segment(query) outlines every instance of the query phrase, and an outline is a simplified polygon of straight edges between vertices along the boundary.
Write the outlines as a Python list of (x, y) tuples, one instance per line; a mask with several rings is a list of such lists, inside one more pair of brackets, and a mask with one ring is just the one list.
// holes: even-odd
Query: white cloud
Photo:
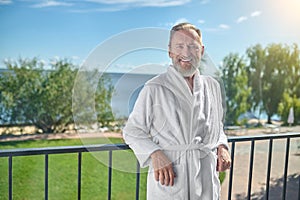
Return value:
[(260, 16), (262, 12), (260, 11), (255, 11), (251, 13), (251, 17), (255, 17)]
[(239, 17), (236, 21), (236, 23), (242, 23), (242, 22), (247, 20), (248, 18), (246, 16), (243, 16)]
[(13, 3), (12, 0), (0, 0), (0, 5), (7, 5)]
[(92, 9), (76, 9), (70, 10), (70, 12), (79, 13), (100, 12), (115, 12), (125, 10), (127, 10), (131, 8), (144, 7), (167, 7), (180, 6), (188, 3), (192, 1), (193, 0), (151, 0), (153, 1), (145, 0), (85, 0), (85, 2), (99, 4), (99, 8), (96, 7)]
[(132, 7), (165, 7), (178, 6), (186, 4), (190, 2), (192, 0), (151, 0), (153, 1), (145, 0), (86, 0), (87, 2), (91, 2), (95, 3), (111, 5), (116, 5), (120, 4), (125, 5)]
[(69, 10), (69, 12), (76, 13), (84, 13), (99, 12), (115, 12), (124, 10), (128, 7), (124, 6), (115, 6), (113, 7), (98, 8), (92, 9), (75, 9)]
[(229, 25), (225, 24), (219, 24), (218, 27), (205, 27), (202, 29), (206, 32), (219, 32), (225, 30), (227, 30), (231, 28)]
[(57, 6), (71, 6), (74, 4), (70, 3), (62, 2), (50, 0), (51, 1), (45, 1), (34, 5), (31, 7), (38, 8), (50, 7)]
[(198, 22), (200, 24), (204, 24), (205, 22), (205, 20), (199, 19)]
[[(238, 22), (238, 24), (243, 22), (249, 19), (247, 16), (243, 16), (239, 17), (236, 21), (237, 24)], [(251, 17), (255, 17), (260, 16), (262, 12), (260, 11), (255, 11), (251, 13), (250, 16)]]
[(219, 28), (224, 29), (230, 29), (230, 26), (225, 24), (221, 24), (220, 23)]
[(152, 7), (167, 7), (178, 6), (183, 5), (191, 1), (189, 0), (163, 0), (161, 1), (158, 0), (154, 1), (146, 1), (143, 3), (141, 3), (141, 6)]

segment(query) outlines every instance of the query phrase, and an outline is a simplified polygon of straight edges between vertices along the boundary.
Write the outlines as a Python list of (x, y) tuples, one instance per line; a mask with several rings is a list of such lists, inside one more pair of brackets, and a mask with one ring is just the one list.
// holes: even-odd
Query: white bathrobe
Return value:
[[(218, 145), (223, 144), (227, 146), (227, 138), (223, 131), (223, 125), (222, 121), (223, 113), (220, 87), (217, 81), (210, 77), (201, 75), (198, 71), (195, 75), (193, 93), (189, 88), (183, 76), (170, 66), (166, 73), (157, 76), (147, 82), (140, 93), (133, 110), (123, 131), (124, 141), (131, 147), (140, 163), (141, 167), (149, 166), (147, 185), (147, 200), (214, 200), (219, 199), (220, 189), (220, 185), (216, 168), (217, 162), (216, 149)], [(165, 186), (155, 180), (150, 155), (155, 151), (161, 149), (173, 163), (173, 168), (176, 174), (174, 186)]]

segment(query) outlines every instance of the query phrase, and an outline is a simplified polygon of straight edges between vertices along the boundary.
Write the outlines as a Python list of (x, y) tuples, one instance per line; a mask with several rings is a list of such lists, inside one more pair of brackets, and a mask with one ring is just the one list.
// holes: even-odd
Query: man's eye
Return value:
[(199, 50), (200, 49), (199, 46), (195, 45), (189, 45), (189, 49), (194, 50)]
[(176, 48), (179, 49), (183, 49), (185, 47), (182, 45), (176, 45)]

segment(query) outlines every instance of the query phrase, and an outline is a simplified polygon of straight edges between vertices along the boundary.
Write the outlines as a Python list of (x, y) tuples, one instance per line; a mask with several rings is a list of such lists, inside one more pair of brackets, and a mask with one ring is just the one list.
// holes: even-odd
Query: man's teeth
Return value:
[(190, 62), (191, 61), (190, 57), (189, 59), (187, 58), (183, 58), (179, 60), (182, 60), (180, 61), (186, 62)]

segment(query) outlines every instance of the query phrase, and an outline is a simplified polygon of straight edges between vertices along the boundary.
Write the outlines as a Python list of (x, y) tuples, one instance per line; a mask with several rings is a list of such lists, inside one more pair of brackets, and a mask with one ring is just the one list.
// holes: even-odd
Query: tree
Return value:
[(287, 77), (286, 70), (288, 67), (289, 49), (279, 44), (272, 44), (266, 47), (267, 56), (265, 62), (266, 66), (265, 71), (266, 76), (264, 78), (266, 84), (262, 86), (265, 94), (263, 97), (263, 104), (266, 110), (268, 117), (268, 123), (271, 123), (271, 117), (278, 112), (278, 107), (281, 100), (283, 96), (284, 91), (287, 86), (285, 83), (286, 77)]
[[(70, 61), (62, 60), (52, 62), (48, 70), (44, 70), (44, 64), (35, 58), (31, 59), (20, 59), (16, 62), (6, 62), (8, 72), (5, 72), (0, 78), (0, 89), (1, 93), (0, 97), (1, 103), (4, 108), (1, 114), (2, 118), (5, 118), (7, 123), (16, 124), (30, 124), (34, 125), (44, 133), (63, 132), (67, 130), (69, 125), (74, 124), (72, 105), (73, 100), (72, 98), (74, 83), (78, 69)], [(107, 114), (111, 111), (109, 103), (112, 94), (112, 90), (110, 85), (108, 79), (104, 78), (97, 86), (100, 93), (96, 93), (96, 100), (95, 104), (100, 106), (102, 110), (98, 110), (98, 114), (102, 118), (97, 120), (103, 123), (107, 123), (113, 119), (111, 116), (109, 119)], [(84, 112), (89, 112), (89, 110), (84, 110)], [(109, 90), (106, 89), (107, 86)]]
[(259, 117), (262, 110), (263, 112), (263, 108), (261, 105), (262, 100), (263, 96), (262, 85), (265, 67), (265, 51), (262, 47), (262, 46), (258, 44), (253, 47), (248, 48), (246, 51), (246, 55), (247, 55), (249, 60), (249, 64), (246, 68), (248, 79), (248, 84), (252, 89), (251, 95), (249, 99), (248, 100), (249, 105), (251, 105), (251, 110), (253, 111), (258, 110), (259, 112)]
[(74, 83), (73, 94), (73, 113), (74, 121), (77, 127), (80, 128), (96, 129), (100, 126), (103, 127), (108, 125), (115, 120), (110, 103), (111, 103), (112, 96), (114, 91), (114, 87), (112, 86), (111, 81), (108, 75), (100, 72), (96, 70), (82, 70), (78, 72)]
[(16, 124), (19, 123), (25, 123), (31, 121), (26, 119), (29, 116), (34, 116), (38, 114), (37, 109), (41, 102), (37, 100), (41, 92), (41, 88), (43, 81), (42, 76), (42, 72), (43, 64), (35, 58), (31, 60), (20, 59), (16, 62), (6, 62), (7, 68), (9, 71), (3, 73), (0, 79), (1, 103), (4, 108), (2, 111), (1, 116), (5, 116), (5, 120), (4, 118), (3, 121)]
[(226, 124), (236, 124), (239, 116), (250, 109), (248, 102), (247, 102), (251, 92), (251, 88), (247, 86), (248, 80), (247, 74), (245, 68), (246, 65), (242, 57), (241, 59), (238, 54), (233, 54), (231, 53), (223, 59), (223, 63), (221, 67), (222, 72), (221, 73), (221, 77), (224, 83), (226, 94), (226, 109), (227, 107), (226, 116)]
[(112, 97), (114, 91), (114, 87), (110, 84), (107, 84), (107, 81), (110, 80), (108, 76), (105, 74), (101, 76), (98, 82), (96, 91), (95, 96), (97, 119), (97, 120), (100, 124), (102, 127), (107, 126), (112, 122), (115, 120), (114, 116), (112, 112), (112, 109), (110, 105)]
[[(295, 118), (294, 124), (300, 123), (299, 122), (300, 110), (300, 98), (295, 96), (291, 96), (286, 92), (284, 92), (283, 97), (280, 103), (279, 102), (278, 113), (279, 115), (280, 113), (281, 119), (284, 123), (286, 125), (288, 124), (287, 121), (289, 113), (291, 107), (293, 107), (294, 113), (294, 120)], [(298, 122), (297, 120), (298, 118)]]
[(278, 108), (279, 104), (282, 99), (286, 86), (287, 88), (286, 81), (288, 64), (289, 50), (287, 47), (284, 47), (280, 44), (270, 44), (264, 49), (259, 45), (254, 46), (247, 49), (247, 54), (250, 62), (247, 70), (249, 78), (249, 84), (252, 88), (252, 98), (250, 100), (254, 102), (252, 109), (259, 109), (259, 111), (265, 111), (268, 117), (268, 123), (271, 123), (271, 118), (273, 115), (278, 113)]
[[(300, 115), (300, 52), (297, 44), (294, 44), (291, 49), (289, 55), (287, 68), (285, 68), (286, 72), (285, 81), (286, 86), (284, 92), (283, 97), (279, 105), (278, 111), (281, 116), (283, 121), (287, 124), (287, 120), (290, 108), (293, 107), (294, 109), (294, 117), (295, 119), (299, 119)], [(299, 123), (299, 121), (295, 121), (295, 123)]]
[(33, 124), (47, 133), (56, 132), (64, 132), (68, 127), (66, 126), (73, 124), (72, 111), (72, 92), (74, 81), (77, 71), (76, 67), (70, 62), (63, 60), (62, 60), (51, 63), (51, 70), (47, 72), (44, 71), (42, 75), (43, 81), (41, 88), (41, 90), (36, 99), (40, 102), (35, 102), (35, 104), (31, 106), (34, 107), (39, 106), (36, 108), (38, 115), (32, 116), (28, 116), (27, 119), (33, 118), (32, 119)]
[(293, 44), (292, 48), (288, 57), (288, 64), (286, 69), (287, 73), (286, 71), (287, 76), (285, 78), (287, 86), (286, 89), (291, 96), (295, 96), (299, 98), (300, 98), (300, 52), (299, 48), (297, 44)]

